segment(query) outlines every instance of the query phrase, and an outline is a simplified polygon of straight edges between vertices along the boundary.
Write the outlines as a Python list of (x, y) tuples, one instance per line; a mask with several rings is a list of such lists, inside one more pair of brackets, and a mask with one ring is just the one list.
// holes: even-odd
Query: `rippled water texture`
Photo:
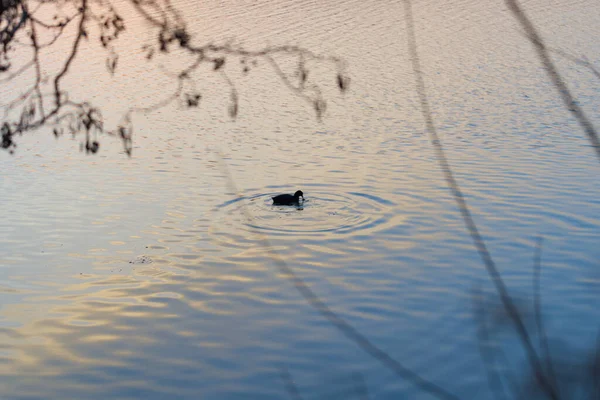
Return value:
[[(290, 379), (304, 399), (383, 398), (429, 399), (433, 397), (382, 365), (323, 316), (306, 298), (305, 286), (358, 332), (402, 365), (462, 399), (495, 399), (481, 355), (502, 347), (504, 355), (500, 370), (525, 383), (528, 372), (522, 352), (442, 176), (425, 130), (408, 47), (403, 2), (342, 0), (326, 1), (174, 1), (199, 43), (232, 41), (251, 49), (291, 43), (346, 60), (352, 84), (345, 96), (335, 91), (333, 71), (316, 68), (311, 78), (322, 79), (329, 108), (319, 123), (311, 106), (290, 92), (265, 63), (245, 77), (233, 75), (240, 98), (240, 116), (232, 122), (227, 114), (229, 94), (218, 74), (205, 70), (201, 108), (189, 111), (172, 104), (151, 113), (136, 115), (133, 158), (123, 156), (120, 143), (104, 137), (99, 154), (89, 157), (79, 151), (79, 139), (55, 139), (41, 132), (21, 137), (15, 156), (0, 152), (0, 399), (255, 399), (291, 398)], [(589, 358), (599, 327), (600, 165), (579, 126), (563, 106), (521, 28), (502, 2), (429, 2), (413, 2), (417, 43), (429, 103), (448, 157), (488, 247), (530, 329), (534, 333), (533, 268), (537, 237), (542, 235), (540, 292), (544, 320), (554, 358), (572, 370)], [(105, 60), (90, 47), (82, 52), (65, 87), (73, 98), (88, 96), (104, 108), (108, 124), (116, 124), (128, 106), (151, 106), (176, 87), (165, 74), (181, 62), (174, 56), (148, 65), (141, 50), (148, 28), (124, 3), (116, 3), (127, 15), (127, 30), (117, 49), (122, 56), (114, 78), (105, 72)], [(583, 109), (599, 128), (600, 81), (595, 73), (573, 57), (600, 68), (599, 33), (600, 8), (593, 1), (547, 2), (527, 1), (523, 6), (546, 40), (548, 50)], [(271, 196), (303, 189), (306, 200), (301, 207), (272, 205)], [(488, 330), (482, 330), (477, 312), (483, 303)], [(294, 279), (281, 265), (287, 265), (303, 283)]]
[[(302, 237), (315, 238), (319, 236), (330, 237), (339, 237), (350, 236), (365, 230), (375, 233), (378, 228), (384, 228), (386, 222), (392, 220), (394, 207), (392, 202), (367, 193), (345, 192), (341, 190), (337, 193), (326, 193), (331, 189), (324, 185), (306, 185), (311, 194), (309, 198), (294, 206), (280, 205), (274, 205), (270, 195), (260, 194), (241, 196), (219, 205), (214, 224), (216, 228), (223, 227), (225, 236), (229, 236), (232, 226), (245, 228), (250, 231), (254, 230), (296, 241)], [(244, 209), (253, 217), (250, 222), (243, 222)], [(282, 190), (278, 186), (270, 190)]]

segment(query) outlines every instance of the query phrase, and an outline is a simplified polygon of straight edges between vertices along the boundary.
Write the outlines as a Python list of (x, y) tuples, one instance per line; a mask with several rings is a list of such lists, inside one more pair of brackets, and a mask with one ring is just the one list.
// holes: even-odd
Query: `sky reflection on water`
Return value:
[[(351, 398), (356, 395), (356, 373), (363, 377), (371, 398), (430, 398), (365, 355), (309, 306), (272, 262), (274, 249), (330, 307), (397, 360), (461, 398), (491, 398), (479, 352), (472, 294), (475, 287), (494, 293), (444, 183), (423, 127), (405, 42), (402, 7), (395, 3), (342, 1), (329, 4), (282, 1), (243, 6), (230, 3), (175, 4), (191, 9), (186, 18), (207, 29), (198, 37), (245, 39), (247, 46), (294, 43), (347, 59), (353, 87), (346, 96), (332, 97), (323, 123), (316, 122), (311, 109), (288, 92), (266, 69), (240, 83), (241, 111), (238, 121), (227, 121), (224, 93), (208, 79), (205, 106), (192, 113), (170, 107), (137, 118), (134, 157), (128, 160), (108, 138), (96, 157), (78, 153), (79, 142), (36, 135), (24, 137), (16, 155), (0, 154), (3, 218), (0, 224), (0, 389), (1, 398), (285, 398), (281, 369), (287, 368), (305, 398)], [(600, 315), (598, 247), (600, 205), (596, 161), (578, 127), (565, 111), (527, 44), (506, 12), (473, 1), (447, 7), (428, 2), (414, 9), (429, 98), (453, 168), (493, 255), (519, 304), (531, 304), (533, 255), (538, 234), (543, 236), (542, 302), (547, 329), (559, 354), (576, 353), (595, 343)], [(549, 42), (600, 63), (597, 45), (587, 35), (597, 27), (598, 8), (584, 2), (544, 7), (534, 2), (527, 6)], [(151, 103), (166, 88), (153, 71), (137, 63), (132, 49), (128, 66), (112, 80), (98, 79), (99, 97), (117, 115), (131, 101)], [(598, 82), (591, 73), (559, 57), (557, 62), (597, 125)], [(272, 207), (269, 195), (302, 189), (308, 201), (302, 211)], [(521, 355), (509, 333), (502, 333), (497, 343), (506, 344), (511, 362), (520, 367)], [(104, 65), (93, 64), (70, 83), (72, 87), (99, 74)], [(241, 197), (229, 189), (221, 163), (226, 163)], [(253, 225), (243, 219), (242, 206), (253, 215)], [(266, 247), (258, 234), (266, 236), (273, 247)], [(132, 33), (144, 29), (133, 21)]]

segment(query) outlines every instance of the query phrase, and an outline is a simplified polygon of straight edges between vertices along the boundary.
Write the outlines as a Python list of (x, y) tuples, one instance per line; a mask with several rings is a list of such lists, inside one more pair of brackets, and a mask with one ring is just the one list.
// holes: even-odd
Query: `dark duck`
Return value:
[(294, 193), (294, 195), (287, 194), (283, 194), (272, 197), (273, 201), (273, 204), (278, 205), (295, 205), (299, 204), (300, 200), (300, 197), (302, 197), (302, 201), (304, 201), (303, 191), (299, 190)]

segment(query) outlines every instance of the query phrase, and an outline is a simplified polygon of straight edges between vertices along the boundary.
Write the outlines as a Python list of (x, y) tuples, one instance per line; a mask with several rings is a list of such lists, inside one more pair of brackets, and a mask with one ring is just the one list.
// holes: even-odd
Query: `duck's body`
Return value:
[(272, 197), (273, 201), (274, 204), (279, 205), (294, 205), (299, 204), (300, 200), (300, 196), (304, 202), (304, 197), (302, 191), (299, 190), (294, 193), (294, 195), (287, 194), (283, 194)]

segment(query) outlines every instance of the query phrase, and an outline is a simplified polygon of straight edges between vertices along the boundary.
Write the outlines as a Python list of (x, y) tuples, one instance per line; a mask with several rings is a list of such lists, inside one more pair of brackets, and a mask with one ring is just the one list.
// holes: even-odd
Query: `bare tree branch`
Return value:
[(518, 310), (510, 296), (508, 290), (490, 253), (477, 227), (462, 191), (455, 178), (446, 156), (435, 125), (429, 104), (417, 49), (416, 35), (411, 0), (404, 0), (408, 45), (411, 56), (416, 84), (422, 112), (428, 132), (436, 154), (437, 159), (447, 184), (458, 207), (466, 227), (493, 283), (508, 314), (513, 322), (525, 349), (531, 366), (541, 387), (551, 399), (558, 400), (558, 393), (545, 375), (541, 362)]
[(531, 21), (525, 14), (517, 0), (505, 0), (505, 3), (515, 18), (521, 25), (534, 47), (537, 55), (541, 62), (551, 81), (558, 91), (565, 106), (574, 116), (586, 134), (600, 162), (600, 142), (597, 132), (595, 128), (578, 103), (574, 98), (548, 53), (547, 49), (541, 36)]
[(488, 326), (486, 319), (486, 311), (484, 307), (484, 300), (482, 290), (479, 288), (473, 291), (473, 301), (478, 328), (477, 331), (477, 336), (480, 354), (486, 370), (490, 392), (499, 400), (506, 400), (508, 398), (502, 378), (498, 370), (497, 361), (492, 351), (488, 351), (488, 346), (490, 340)]
[(303, 399), (298, 388), (293, 380), (293, 378), (287, 369), (288, 368), (281, 368), (280, 375), (285, 387), (287, 392), (291, 399), (296, 400), (303, 400)]
[[(241, 61), (241, 71), (246, 74), (262, 60), (271, 66), (272, 70), (288, 89), (312, 105), (319, 120), (322, 116), (327, 103), (317, 83), (292, 85), (295, 76), (307, 77), (306, 61), (328, 64), (337, 72), (336, 79), (340, 92), (346, 91), (349, 83), (343, 60), (333, 56), (319, 55), (298, 46), (281, 46), (252, 50), (228, 43), (222, 45), (211, 43), (199, 45), (194, 42), (182, 15), (169, 0), (126, 0), (149, 26), (150, 33), (155, 35), (154, 41), (142, 47), (149, 63), (159, 53), (175, 58), (174, 49), (193, 57), (193, 61), (183, 66), (175, 74), (165, 73), (177, 82), (177, 87), (154, 105), (146, 107), (133, 106), (123, 112), (122, 125), (111, 131), (106, 130), (100, 118), (102, 113), (88, 101), (72, 101), (63, 88), (63, 81), (70, 75), (84, 41), (98, 40), (108, 54), (106, 60), (107, 71), (113, 75), (118, 68), (120, 57), (113, 43), (127, 27), (125, 21), (115, 10), (110, 0), (3, 0), (0, 18), (0, 82), (14, 82), (33, 66), (35, 77), (29, 86), (23, 84), (21, 93), (0, 107), (4, 111), (1, 148), (13, 151), (16, 145), (15, 136), (48, 125), (59, 125), (54, 130), (55, 135), (85, 133), (85, 149), (98, 147), (88, 145), (90, 138), (86, 126), (98, 133), (120, 137), (123, 141), (125, 152), (130, 155), (133, 130), (132, 113), (154, 111), (176, 100), (187, 107), (199, 107), (202, 94), (194, 90), (184, 90), (183, 84), (193, 88), (192, 73), (204, 66), (212, 66), (212, 71), (221, 75), (228, 87), (230, 102), (228, 110), (230, 116), (235, 119), (239, 114), (239, 93), (226, 68), (229, 59), (236, 58)], [(62, 37), (70, 48), (58, 71), (49, 77), (43, 76), (45, 70), (41, 50), (54, 46)], [(13, 71), (10, 50), (16, 44), (20, 53), (31, 52), (31, 59)], [(275, 58), (276, 54), (299, 60), (296, 70), (285, 73)], [(77, 24), (73, 37), (64, 34), (68, 26), (72, 28), (76, 20)], [(48, 21), (48, 8), (56, 10), (52, 21)], [(53, 82), (47, 88), (44, 84), (47, 80)]]

